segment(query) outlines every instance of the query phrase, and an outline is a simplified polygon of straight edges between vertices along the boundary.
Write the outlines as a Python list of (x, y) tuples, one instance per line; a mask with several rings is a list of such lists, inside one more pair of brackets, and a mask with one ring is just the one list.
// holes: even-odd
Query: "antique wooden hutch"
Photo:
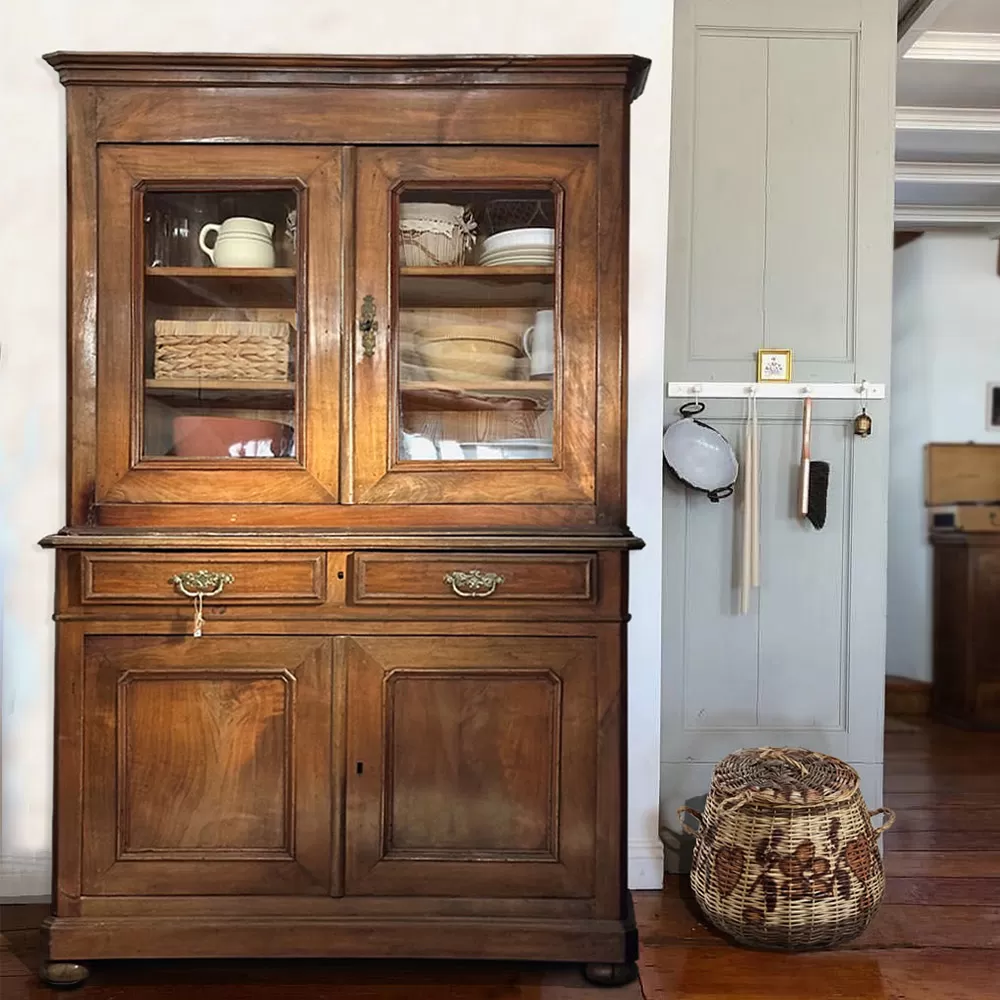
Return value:
[(625, 647), (627, 550), (638, 545), (625, 523), (628, 104), (640, 92), (649, 62), (635, 57), (365, 57), (57, 53), (46, 57), (67, 87), (69, 227), (68, 527), (44, 541), (57, 555), (55, 874), (44, 979), (79, 982), (87, 960), (119, 957), (334, 956), (485, 957), (580, 961), (595, 982), (622, 983), (633, 973), (637, 945), (625, 879)]

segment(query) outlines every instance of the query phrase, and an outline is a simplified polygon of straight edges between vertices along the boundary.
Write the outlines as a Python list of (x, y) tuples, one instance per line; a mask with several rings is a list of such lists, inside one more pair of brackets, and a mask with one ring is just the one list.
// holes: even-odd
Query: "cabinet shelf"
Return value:
[(436, 390), (454, 392), (489, 393), (497, 392), (536, 395), (551, 395), (554, 383), (548, 379), (538, 379), (536, 380), (484, 380), (471, 381), (451, 380), (447, 381), (417, 380), (402, 383), (401, 388), (405, 392)]
[(150, 301), (165, 305), (202, 306), (229, 308), (291, 308), (295, 306), (296, 288), (296, 270), (292, 268), (267, 268), (147, 267), (145, 271), (147, 296)]
[(188, 266), (184, 267), (157, 267), (146, 267), (146, 275), (171, 278), (209, 280), (244, 279), (267, 280), (295, 279), (297, 269), (284, 267), (266, 268), (235, 268)]
[(498, 266), (459, 265), (453, 266), (404, 267), (399, 270), (402, 277), (434, 278), (439, 279), (456, 277), (494, 279), (510, 281), (527, 278), (548, 277), (554, 276), (555, 270), (554, 266)]
[(175, 406), (208, 406), (231, 407), (236, 406), (253, 409), (291, 409), (294, 404), (295, 382), (280, 380), (246, 380), (176, 379), (146, 379), (145, 384), (147, 394)]
[(545, 409), (545, 400), (552, 396), (554, 383), (550, 380), (493, 380), (489, 381), (412, 381), (400, 383), (401, 393), (416, 405), (423, 404), (430, 409), (446, 410)]
[(400, 269), (399, 296), (401, 308), (456, 307), (468, 306), (487, 307), (505, 306), (550, 307), (554, 306), (554, 267), (518, 267), (444, 266), (438, 267), (410, 267)]

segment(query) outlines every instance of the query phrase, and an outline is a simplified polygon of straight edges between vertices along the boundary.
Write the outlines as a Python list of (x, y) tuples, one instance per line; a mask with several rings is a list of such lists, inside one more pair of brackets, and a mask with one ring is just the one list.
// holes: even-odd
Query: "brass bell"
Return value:
[(872, 419), (868, 415), (864, 406), (862, 412), (854, 420), (854, 434), (861, 437), (866, 437), (871, 435), (873, 426)]

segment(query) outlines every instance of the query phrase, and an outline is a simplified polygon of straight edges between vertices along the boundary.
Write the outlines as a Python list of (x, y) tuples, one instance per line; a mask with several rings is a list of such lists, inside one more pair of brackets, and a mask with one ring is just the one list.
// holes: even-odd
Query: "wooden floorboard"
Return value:
[(1000, 906), (1000, 878), (994, 877), (984, 879), (964, 878), (896, 878), (888, 879), (884, 898), (886, 903), (901, 903), (923, 905), (967, 905)]
[(903, 830), (895, 827), (885, 836), (886, 850), (889, 855), (902, 851), (931, 851), (940, 852), (995, 851), (998, 838), (998, 831), (987, 829), (943, 829)]
[[(588, 986), (575, 967), (500, 963), (408, 962), (95, 962), (90, 982), (76, 996), (88, 1000), (362, 1000), (650, 1000), (1000, 1000), (1000, 734), (969, 733), (910, 718), (905, 730), (886, 733), (885, 804), (897, 810), (898, 820), (885, 839), (888, 880), (884, 902), (869, 929), (858, 940), (835, 951), (792, 955), (754, 951), (734, 945), (705, 921), (685, 880), (669, 877), (664, 892), (634, 893), (642, 946), (640, 961), (641, 982), (612, 992)], [(0, 908), (0, 997), (4, 1000), (51, 1000), (53, 994), (37, 982), (40, 910)]]
[(964, 830), (1000, 833), (1000, 807), (965, 809), (950, 813), (944, 810), (908, 808), (899, 807), (895, 797), (890, 799), (897, 808), (897, 821), (888, 837), (899, 831), (932, 830)]

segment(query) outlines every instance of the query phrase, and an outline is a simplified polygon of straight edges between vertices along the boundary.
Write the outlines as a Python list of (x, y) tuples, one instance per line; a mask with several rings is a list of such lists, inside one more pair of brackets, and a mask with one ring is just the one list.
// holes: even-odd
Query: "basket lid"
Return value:
[(855, 794), (859, 787), (859, 776), (853, 768), (837, 758), (808, 749), (791, 747), (761, 747), (740, 750), (725, 757), (715, 768), (712, 781), (712, 791), (723, 809), (737, 808), (742, 804), (756, 803), (774, 806), (810, 806), (841, 801)]

